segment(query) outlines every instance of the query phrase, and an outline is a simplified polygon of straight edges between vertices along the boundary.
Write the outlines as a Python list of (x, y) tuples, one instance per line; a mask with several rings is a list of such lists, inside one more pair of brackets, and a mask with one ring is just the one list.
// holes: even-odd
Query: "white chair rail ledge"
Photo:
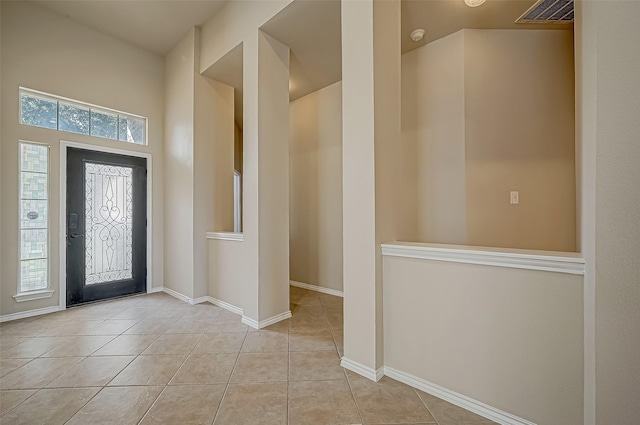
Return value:
[(389, 256), (428, 260), (473, 264), (543, 271), (580, 275), (584, 275), (585, 267), (585, 262), (580, 253), (530, 250), (470, 246), (406, 242), (395, 242), (381, 245), (383, 256)]
[(206, 239), (219, 240), (223, 240), (236, 241), (243, 242), (243, 233), (229, 232), (206, 232)]

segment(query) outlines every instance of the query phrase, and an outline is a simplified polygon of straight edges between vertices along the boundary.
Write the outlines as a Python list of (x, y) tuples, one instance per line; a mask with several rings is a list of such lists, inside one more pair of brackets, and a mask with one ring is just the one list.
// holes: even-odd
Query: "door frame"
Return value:
[(147, 270), (146, 293), (152, 292), (153, 273), (152, 240), (153, 229), (152, 212), (152, 184), (153, 180), (152, 163), (152, 155), (148, 153), (108, 147), (90, 144), (60, 140), (60, 201), (59, 246), (60, 262), (59, 275), (59, 307), (61, 311), (67, 308), (67, 283), (66, 262), (67, 256), (66, 247), (67, 205), (66, 199), (67, 191), (67, 154), (68, 148), (75, 148), (105, 153), (109, 153), (127, 156), (145, 158), (147, 162), (147, 227), (146, 232)]

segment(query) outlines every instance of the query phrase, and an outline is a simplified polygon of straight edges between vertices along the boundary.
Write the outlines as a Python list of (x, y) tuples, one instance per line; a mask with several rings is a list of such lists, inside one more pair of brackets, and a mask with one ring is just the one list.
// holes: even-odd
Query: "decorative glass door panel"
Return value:
[(93, 284), (128, 279), (132, 278), (132, 244), (133, 236), (132, 232), (133, 222), (132, 175), (134, 170), (130, 167), (123, 167), (85, 162), (85, 195), (86, 199), (85, 232), (86, 250), (85, 254), (86, 270), (86, 284)]
[(70, 148), (67, 153), (67, 305), (74, 305), (143, 292), (146, 288), (146, 159)]

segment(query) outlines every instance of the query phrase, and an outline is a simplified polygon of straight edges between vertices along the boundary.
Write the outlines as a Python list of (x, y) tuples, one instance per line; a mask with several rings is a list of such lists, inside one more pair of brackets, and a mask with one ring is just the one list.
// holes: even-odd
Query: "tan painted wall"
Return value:
[(597, 2), (579, 2), (582, 21), (576, 32), (579, 49), (580, 79), (578, 108), (583, 114), (579, 129), (582, 157), (582, 247), (587, 263), (585, 307), (588, 323), (585, 329), (588, 340), (586, 347), (587, 369), (586, 424), (636, 425), (640, 416), (640, 321), (640, 276), (638, 256), (640, 249), (640, 169), (637, 162), (640, 157), (640, 102), (640, 83), (637, 70), (640, 66), (640, 45), (636, 42), (640, 36), (640, 3), (623, 1)]
[(195, 79), (194, 166), (194, 223), (195, 297), (208, 295), (208, 266), (207, 242), (203, 236), (208, 231), (233, 231), (233, 168), (234, 164), (233, 153), (234, 147), (233, 88), (203, 76), (196, 74)]
[(384, 258), (385, 365), (413, 375), (540, 425), (582, 425), (583, 343), (583, 297), (581, 276), (547, 272), (391, 257)]
[(247, 245), (243, 242), (220, 240), (207, 240), (208, 260), (208, 295), (216, 299), (221, 300), (239, 308), (245, 308), (249, 300), (248, 296), (252, 288), (249, 270), (241, 259), (246, 255), (246, 249)]
[(290, 54), (289, 47), (281, 43), (267, 34), (259, 30), (258, 35), (258, 117), (259, 191), (258, 216), (259, 264), (259, 289), (258, 316), (261, 321), (289, 311), (289, 66)]
[(164, 143), (165, 159), (165, 264), (165, 287), (173, 290), (190, 298), (194, 297), (194, 125), (194, 84), (196, 29), (192, 28), (165, 57), (165, 139)]
[[(465, 87), (467, 226), (468, 244), (559, 251), (576, 251), (576, 230), (575, 209), (574, 94), (573, 38), (571, 31), (531, 30), (465, 30)], [(520, 192), (520, 204), (509, 205), (509, 193), (512, 189)]]
[[(354, 2), (342, 2), (342, 65), (343, 155), (343, 267), (344, 301), (344, 351), (345, 357), (375, 370), (377, 366), (376, 344), (381, 342), (376, 340), (376, 294), (375, 175), (373, 64), (373, 0)], [(358, 33), (358, 38), (349, 36)]]
[[(432, 242), (575, 252), (576, 246), (573, 43), (571, 31), (531, 30), (463, 30), (403, 55), (403, 139), (415, 144), (415, 151), (419, 230), (413, 239)], [(509, 205), (509, 193), (512, 189), (520, 192), (520, 205)]]
[[(2, 264), (0, 312), (5, 314), (58, 305), (60, 210), (60, 157), (59, 140), (65, 140), (148, 153), (153, 156), (153, 235), (153, 286), (163, 286), (163, 175), (163, 116), (164, 110), (163, 83), (164, 79), (163, 58), (49, 12), (29, 2), (2, 2), (2, 50), (2, 126), (1, 130), (2, 158), (2, 223)], [(51, 299), (16, 303), (12, 297), (17, 292), (18, 246), (18, 139), (42, 142), (50, 145), (50, 273), (52, 289), (57, 290)], [(100, 138), (20, 125), (18, 115), (18, 86), (27, 87), (62, 96), (144, 116), (149, 119), (148, 146), (132, 145)]]
[(417, 199), (416, 211), (418, 219), (417, 231), (410, 239), (440, 243), (465, 244), (467, 240), (466, 218), (465, 125), (465, 76), (464, 72), (465, 50), (465, 31), (460, 31), (402, 55), (402, 142), (415, 150), (414, 154), (407, 156), (406, 161), (416, 174), (405, 181), (407, 185), (415, 184), (413, 195)]
[[(242, 130), (243, 142), (243, 242), (221, 241), (209, 241), (210, 254), (209, 285), (210, 295), (233, 304), (235, 299), (233, 295), (228, 295), (240, 290), (243, 304), (237, 306), (244, 309), (245, 316), (259, 321), (259, 270), (258, 266), (259, 224), (259, 195), (258, 176), (260, 159), (259, 142), (259, 66), (258, 47), (259, 27), (289, 4), (291, 0), (259, 2), (255, 1), (227, 3), (220, 12), (210, 19), (202, 28), (200, 59), (200, 71), (205, 70), (240, 43), (243, 43), (243, 105), (244, 125)], [(278, 299), (271, 310), (288, 309), (288, 294), (282, 294), (283, 290), (277, 290)], [(223, 252), (211, 246), (219, 246), (225, 253), (225, 261), (215, 261), (216, 252)], [(288, 287), (288, 264), (281, 268), (287, 276), (281, 283), (282, 288)], [(287, 262), (288, 260), (288, 234), (286, 238)], [(232, 300), (226, 300), (224, 296), (230, 296)], [(288, 99), (286, 105), (288, 118)], [(232, 247), (226, 247), (231, 244), (237, 244)]]
[(338, 82), (290, 103), (290, 224), (290, 276), (291, 280), (342, 291), (343, 287), (342, 265), (342, 83)]

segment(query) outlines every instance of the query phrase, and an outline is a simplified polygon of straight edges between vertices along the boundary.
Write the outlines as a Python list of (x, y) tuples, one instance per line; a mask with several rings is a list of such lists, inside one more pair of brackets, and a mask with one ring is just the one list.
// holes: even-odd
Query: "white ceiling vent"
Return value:
[(574, 18), (574, 0), (539, 0), (521, 16), (516, 21), (516, 23), (564, 23), (573, 22)]

